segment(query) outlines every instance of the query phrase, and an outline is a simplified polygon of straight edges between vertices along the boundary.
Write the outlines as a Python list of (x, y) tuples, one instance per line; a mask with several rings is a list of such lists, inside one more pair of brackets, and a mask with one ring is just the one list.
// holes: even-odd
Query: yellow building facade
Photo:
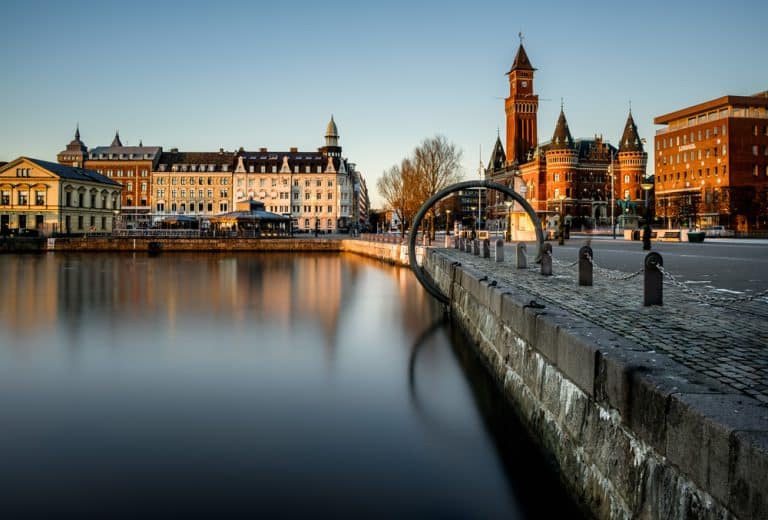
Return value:
[(25, 157), (20, 157), (0, 167), (0, 232), (5, 234), (22, 230), (35, 230), (45, 236), (57, 233), (68, 233), (81, 234), (91, 232), (111, 232), (120, 209), (121, 185), (93, 171)]

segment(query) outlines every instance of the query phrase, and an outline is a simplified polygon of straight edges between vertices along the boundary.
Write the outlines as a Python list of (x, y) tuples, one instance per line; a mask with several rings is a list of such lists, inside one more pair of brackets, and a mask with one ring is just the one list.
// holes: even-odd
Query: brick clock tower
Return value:
[(532, 66), (521, 42), (508, 75), (510, 87), (510, 95), (505, 100), (506, 124), (506, 140), (507, 164), (515, 163), (520, 164), (527, 162), (527, 154), (537, 146), (537, 123), (538, 95), (533, 95), (533, 79), (535, 70)]

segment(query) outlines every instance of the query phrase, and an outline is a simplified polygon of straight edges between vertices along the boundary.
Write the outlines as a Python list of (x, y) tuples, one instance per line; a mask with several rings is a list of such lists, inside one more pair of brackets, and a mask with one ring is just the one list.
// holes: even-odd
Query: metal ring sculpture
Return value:
[(428, 210), (436, 203), (451, 193), (474, 188), (484, 188), (499, 191), (511, 197), (523, 207), (533, 223), (536, 234), (538, 245), (537, 257), (540, 258), (544, 241), (544, 236), (540, 219), (527, 201), (516, 192), (510, 188), (501, 184), (490, 181), (464, 181), (450, 186), (440, 191), (425, 202), (418, 211), (414, 219), (409, 232), (408, 252), (410, 266), (417, 279), (427, 291), (430, 294), (446, 306), (450, 304), (449, 300), (432, 281), (427, 275), (422, 266), (418, 265), (416, 258), (416, 235), (422, 221)]

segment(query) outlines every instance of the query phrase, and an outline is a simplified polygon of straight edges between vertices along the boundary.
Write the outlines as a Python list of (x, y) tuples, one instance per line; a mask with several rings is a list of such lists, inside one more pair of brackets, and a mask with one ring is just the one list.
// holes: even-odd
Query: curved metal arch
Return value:
[(492, 189), (503, 193), (511, 197), (523, 207), (533, 222), (538, 244), (537, 257), (541, 257), (544, 236), (540, 219), (526, 199), (510, 188), (501, 184), (490, 181), (464, 181), (445, 188), (430, 198), (421, 206), (414, 219), (409, 232), (408, 252), (410, 267), (417, 279), (427, 291), (431, 295), (445, 305), (449, 305), (450, 301), (428, 277), (422, 266), (418, 265), (416, 258), (416, 235), (422, 221), (428, 210), (436, 203), (448, 195), (465, 189), (480, 188)]

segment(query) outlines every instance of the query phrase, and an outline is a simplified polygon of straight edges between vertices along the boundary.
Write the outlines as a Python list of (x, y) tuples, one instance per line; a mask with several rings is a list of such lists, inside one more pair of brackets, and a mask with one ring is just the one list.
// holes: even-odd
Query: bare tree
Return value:
[[(403, 159), (399, 166), (392, 166), (377, 182), (377, 189), (388, 205), (397, 215), (401, 222), (401, 234), (403, 234), (422, 204), (428, 199), (446, 187), (461, 180), (461, 151), (441, 136), (426, 139), (415, 149), (411, 158)], [(429, 217), (432, 231), (434, 235), (434, 210), (430, 210)]]

